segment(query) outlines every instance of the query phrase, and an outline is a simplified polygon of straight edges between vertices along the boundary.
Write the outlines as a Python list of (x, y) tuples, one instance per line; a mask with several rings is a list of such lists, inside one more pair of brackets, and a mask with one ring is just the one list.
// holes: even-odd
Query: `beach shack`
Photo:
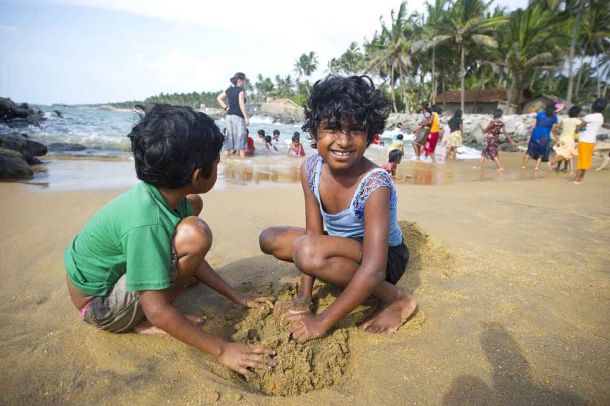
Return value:
[[(484, 89), (469, 89), (465, 90), (465, 95), (464, 113), (469, 114), (492, 114), (496, 108), (506, 109), (508, 92), (506, 88), (488, 88)], [(436, 98), (436, 103), (442, 105), (444, 109), (452, 113), (460, 109), (461, 95), (459, 90), (447, 91), (439, 94)]]

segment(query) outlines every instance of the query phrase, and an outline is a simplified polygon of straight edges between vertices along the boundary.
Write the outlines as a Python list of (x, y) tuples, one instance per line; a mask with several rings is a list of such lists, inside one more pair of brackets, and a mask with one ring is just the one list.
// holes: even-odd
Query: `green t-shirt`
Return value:
[(66, 250), (64, 256), (67, 273), (74, 286), (84, 294), (95, 296), (107, 296), (119, 278), (126, 273), (126, 288), (131, 291), (148, 290), (161, 290), (170, 287), (171, 246), (176, 227), (183, 218), (192, 215), (192, 207), (186, 197), (173, 212), (157, 188), (149, 184), (142, 182), (106, 205), (92, 217)]

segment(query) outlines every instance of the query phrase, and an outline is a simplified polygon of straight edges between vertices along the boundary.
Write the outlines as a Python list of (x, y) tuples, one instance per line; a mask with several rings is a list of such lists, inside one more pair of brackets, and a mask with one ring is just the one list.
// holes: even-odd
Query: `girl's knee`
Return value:
[(208, 252), (212, 244), (213, 236), (210, 228), (203, 220), (195, 216), (190, 216), (183, 219), (177, 226), (174, 241), (175, 248), (179, 256), (191, 253), (204, 253), (204, 255)]
[(324, 259), (320, 254), (319, 249), (317, 249), (312, 237), (308, 236), (303, 236), (296, 239), (295, 240), (292, 245), (293, 260), (295, 265), (304, 273), (311, 275), (315, 274), (317, 270), (323, 266)]

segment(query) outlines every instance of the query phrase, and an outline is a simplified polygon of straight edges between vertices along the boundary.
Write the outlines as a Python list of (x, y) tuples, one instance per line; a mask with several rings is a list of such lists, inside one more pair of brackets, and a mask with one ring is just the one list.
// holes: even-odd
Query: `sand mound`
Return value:
[[(272, 309), (251, 309), (247, 315), (236, 327), (236, 331), (231, 338), (237, 342), (266, 345), (274, 349), (277, 354), (274, 358), (277, 364), (273, 370), (250, 372), (246, 377), (246, 381), (255, 388), (269, 395), (282, 396), (290, 396), (297, 395), (332, 385), (340, 381), (346, 370), (349, 355), (348, 340), (348, 332), (344, 329), (336, 330), (323, 338), (300, 344), (291, 339), (287, 326), (274, 314)], [(279, 301), (289, 300), (294, 294), (294, 287), (289, 287), (277, 297)]]

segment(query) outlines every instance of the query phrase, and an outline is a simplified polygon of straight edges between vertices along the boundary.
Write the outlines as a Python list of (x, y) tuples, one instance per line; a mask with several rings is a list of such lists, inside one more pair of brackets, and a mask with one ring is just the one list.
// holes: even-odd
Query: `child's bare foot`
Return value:
[(392, 333), (398, 330), (414, 312), (417, 306), (417, 302), (411, 293), (401, 290), (400, 296), (395, 300), (386, 305), (380, 312), (359, 326), (359, 328), (370, 333)]
[(497, 172), (501, 172), (504, 171), (504, 168), (502, 167), (498, 168), (497, 167)]
[(274, 306), (274, 313), (283, 319), (286, 315), (304, 313), (311, 311), (311, 297), (307, 296), (303, 297), (296, 297), (295, 299), (288, 301), (277, 302)]
[(525, 169), (526, 169), (526, 166), (523, 166), (520, 168)]
[(535, 167), (534, 169), (535, 171), (539, 171), (541, 169), (539, 167)]
[[(155, 326), (147, 320), (145, 320), (139, 324), (134, 328), (134, 332), (138, 334), (157, 335), (167, 335), (167, 333), (159, 328)], [(204, 325), (207, 321), (205, 318), (192, 315), (186, 315), (185, 317), (192, 322), (199, 326)]]

